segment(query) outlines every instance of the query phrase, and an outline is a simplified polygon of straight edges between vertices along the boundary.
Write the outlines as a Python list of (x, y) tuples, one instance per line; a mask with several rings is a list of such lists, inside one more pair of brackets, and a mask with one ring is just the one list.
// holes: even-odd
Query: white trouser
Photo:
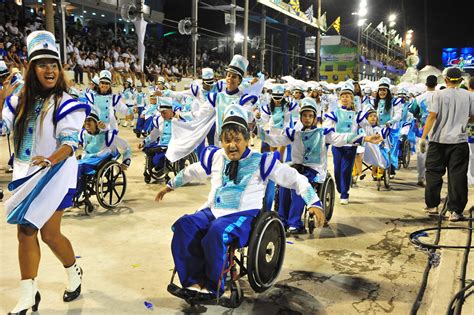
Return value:
[(426, 153), (421, 153), (418, 148), (419, 148), (419, 144), (420, 138), (416, 138), (417, 147), (416, 145), (417, 151), (416, 150), (417, 156), (417, 165), (418, 181), (425, 181), (425, 169)]

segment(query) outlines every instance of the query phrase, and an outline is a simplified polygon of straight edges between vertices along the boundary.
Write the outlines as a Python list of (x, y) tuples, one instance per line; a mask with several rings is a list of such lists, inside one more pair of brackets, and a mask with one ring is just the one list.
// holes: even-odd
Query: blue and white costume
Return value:
[[(292, 159), (290, 164), (300, 166), (300, 174), (304, 175), (310, 182), (323, 183), (327, 175), (327, 145), (331, 144), (339, 147), (348, 144), (362, 144), (363, 140), (363, 136), (355, 133), (338, 133), (332, 128), (318, 128), (314, 126), (308, 129), (298, 130), (288, 127), (282, 134), (276, 134), (269, 132), (263, 132), (263, 139), (273, 146), (278, 146), (292, 144)], [(300, 230), (304, 228), (301, 218), (304, 207), (304, 202), (296, 193), (296, 191), (284, 188), (280, 188), (278, 213), (286, 226)], [(302, 106), (299, 111), (310, 110), (316, 114), (317, 109), (315, 100), (311, 98), (306, 98), (302, 100)]]
[[(352, 178), (352, 171), (357, 151), (357, 147), (354, 145), (348, 145), (340, 147), (332, 147), (336, 187), (341, 196), (340, 195), (341, 200), (347, 200), (349, 197), (349, 191)], [(358, 129), (358, 125), (363, 119), (360, 114), (353, 110), (347, 109), (342, 106), (325, 115), (326, 119), (323, 126), (329, 130), (333, 129), (337, 133), (350, 133), (357, 134)], [(349, 82), (342, 84), (341, 93), (353, 93), (353, 85)]]
[[(279, 162), (278, 154), (254, 152), (247, 148), (239, 161), (230, 161), (223, 150), (215, 147), (207, 147), (203, 152), (201, 162), (195, 163), (187, 167), (168, 183), (168, 187), (175, 189), (187, 183), (195, 181), (203, 181), (210, 176), (211, 182), (211, 190), (206, 203), (195, 214), (183, 216), (174, 223), (172, 227), (173, 232), (172, 249), (173, 257), (180, 281), (183, 287), (187, 287), (199, 283), (214, 293), (222, 294), (226, 278), (224, 274), (218, 293), (218, 282), (226, 260), (225, 255), (227, 246), (237, 240), (239, 247), (245, 247), (248, 242), (253, 221), (258, 214), (262, 206), (262, 201), (268, 180), (272, 180), (281, 186), (296, 190), (307, 205), (321, 207), (319, 198), (305, 177), (287, 165)], [(230, 178), (229, 165), (237, 162), (237, 172), (234, 179)], [(236, 106), (228, 108), (239, 113), (240, 118), (244, 118), (247, 114)]]
[(141, 82), (137, 83), (137, 91), (135, 95), (135, 98), (137, 110), (137, 117), (134, 132), (139, 134), (145, 132), (144, 129), (145, 123), (145, 119), (142, 115), (142, 114), (145, 109), (147, 105), (146, 101), (147, 95), (142, 89), (141, 91), (142, 87)]
[[(8, 222), (14, 224), (28, 224), (41, 229), (57, 209), (63, 209), (72, 205), (72, 198), (76, 189), (77, 173), (77, 161), (74, 155), (50, 168), (42, 168), (31, 165), (31, 158), (35, 156), (51, 156), (62, 145), (69, 145), (74, 152), (78, 145), (78, 137), (86, 116), (90, 111), (90, 106), (79, 102), (71, 97), (64, 92), (57, 107), (52, 96), (47, 101), (39, 99), (36, 101), (34, 114), (29, 120), (26, 134), (18, 151), (15, 155), (13, 181), (8, 187), (13, 193), (12, 197), (6, 201), (5, 206)], [(3, 109), (2, 116), (8, 130), (13, 130), (16, 109), (19, 101), (18, 96), (11, 96), (6, 101), (7, 106)]]

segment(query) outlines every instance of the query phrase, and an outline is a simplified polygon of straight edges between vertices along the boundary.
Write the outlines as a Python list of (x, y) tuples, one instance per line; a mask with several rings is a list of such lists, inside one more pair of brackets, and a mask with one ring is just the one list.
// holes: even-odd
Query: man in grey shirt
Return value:
[(428, 116), (420, 143), (421, 152), (426, 151), (426, 138), (429, 134), (429, 142), (426, 160), (426, 182), (425, 195), (426, 211), (432, 214), (437, 214), (440, 201), (440, 194), (443, 182), (442, 177), (448, 169), (448, 198), (447, 207), (450, 221), (458, 221), (463, 219), (463, 212), (467, 202), (468, 191), (467, 180), (467, 171), (469, 158), (468, 135), (467, 125), (470, 119), (474, 121), (474, 94), (458, 87), (462, 80), (460, 68), (449, 68), (446, 73), (445, 80), (447, 88), (434, 93), (428, 107)]

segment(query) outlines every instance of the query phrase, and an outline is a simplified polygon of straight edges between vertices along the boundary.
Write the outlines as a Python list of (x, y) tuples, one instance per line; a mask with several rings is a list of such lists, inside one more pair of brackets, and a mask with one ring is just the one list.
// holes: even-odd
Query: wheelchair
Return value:
[[(328, 171), (325, 181), (323, 183), (311, 182), (312, 187), (316, 192), (322, 204), (325, 217), (325, 224), (326, 226), (332, 217), (334, 209), (335, 201), (335, 183), (332, 177)], [(314, 215), (310, 214), (309, 213), (306, 205), (303, 214), (303, 222), (305, 229), (307, 226), (311, 236), (313, 234), (315, 227)], [(275, 192), (274, 211), (278, 213), (279, 203), (279, 186), (275, 186)]]
[[(380, 191), (382, 184), (387, 190), (391, 190), (390, 179), (391, 168), (392, 166), (390, 165), (385, 169), (378, 167), (372, 165), (368, 165), (367, 163), (363, 161), (363, 168), (360, 175), (364, 174), (364, 178), (365, 176), (364, 172), (368, 171), (368, 170), (372, 172), (372, 174), (376, 174), (374, 178), (376, 182), (377, 186), (377, 191)], [(352, 179), (351, 186), (353, 187), (357, 181), (357, 176), (353, 176)], [(373, 171), (374, 166), (377, 169)]]
[(191, 296), (183, 289), (174, 283), (174, 279), (176, 274), (176, 267), (173, 271), (170, 283), (167, 288), (168, 292), (175, 296), (183, 299), (192, 306), (203, 305), (218, 305), (229, 308), (236, 308), (240, 306), (243, 300), (244, 295), (239, 283), (240, 279), (246, 276), (252, 289), (257, 293), (261, 293), (269, 289), (275, 282), (282, 268), (285, 253), (286, 239), (284, 227), (277, 213), (273, 212), (261, 212), (255, 219), (252, 226), (250, 239), (246, 248), (239, 248), (234, 244), (227, 245), (226, 258), (226, 262), (223, 267), (217, 289), (217, 293), (225, 276), (227, 277), (226, 284), (226, 291), (230, 289), (230, 296), (226, 297), (216, 294), (216, 297), (211, 299), (201, 299), (196, 296)]
[(170, 162), (165, 156), (167, 148), (166, 146), (162, 146), (155, 144), (151, 144), (143, 148), (143, 152), (146, 154), (145, 165), (144, 173), (143, 174), (145, 183), (149, 183), (153, 180), (158, 181), (162, 181), (167, 182), (171, 178), (170, 175), (176, 176), (180, 171), (189, 165), (194, 163), (198, 161), (198, 158), (195, 152), (192, 152), (185, 157), (179, 160), (174, 162)]
[(84, 205), (84, 210), (86, 215), (91, 215), (94, 213), (95, 209), (90, 200), (91, 196), (95, 195), (100, 206), (108, 210), (116, 208), (123, 201), (127, 186), (127, 181), (125, 171), (121, 169), (121, 164), (117, 160), (119, 156), (118, 154), (106, 158), (97, 165), (92, 171), (82, 175), (82, 188), (75, 196), (73, 200), (74, 206), (77, 207)]

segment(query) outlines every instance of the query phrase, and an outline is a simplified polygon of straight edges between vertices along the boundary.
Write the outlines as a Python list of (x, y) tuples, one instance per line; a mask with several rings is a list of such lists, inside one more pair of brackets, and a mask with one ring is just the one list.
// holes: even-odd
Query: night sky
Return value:
[[(414, 29), (413, 45), (417, 46), (421, 60), (419, 68), (429, 64), (441, 67), (441, 53), (443, 47), (474, 47), (474, 26), (472, 12), (469, 8), (469, 2), (472, 7), (472, 1), (410, 0), (368, 0), (368, 22), (372, 22), (373, 28), (381, 21), (386, 22), (389, 14), (393, 13), (397, 14), (397, 24), (395, 28), (401, 36), (407, 29)], [(327, 12), (327, 22), (329, 26), (336, 17), (341, 16), (341, 35), (357, 41), (357, 17), (351, 14), (358, 10), (360, 0), (322, 0), (322, 12)], [(224, 12), (212, 11), (199, 9), (199, 26), (217, 30), (226, 34), (230, 28), (224, 23)], [(164, 7), (165, 17), (176, 20), (191, 16), (191, 0), (168, 0)], [(300, 0), (300, 6), (303, 12), (311, 4), (313, 4), (315, 15), (317, 11), (317, 2), (309, 0)], [(221, 5), (230, 4), (231, 0), (199, 0), (204, 3)], [(250, 9), (256, 12), (260, 12), (260, 5), (256, 5), (256, 0), (250, 0)], [(250, 32), (259, 33), (258, 24), (250, 23)], [(237, 29), (242, 28), (242, 19), (237, 19)], [(330, 30), (327, 35), (336, 35), (335, 30)], [(243, 0), (237, 0), (237, 4), (243, 7)], [(425, 3), (426, 7), (427, 28), (425, 26)], [(277, 19), (282, 20), (281, 14)], [(425, 35), (427, 35), (427, 46), (426, 44)]]

